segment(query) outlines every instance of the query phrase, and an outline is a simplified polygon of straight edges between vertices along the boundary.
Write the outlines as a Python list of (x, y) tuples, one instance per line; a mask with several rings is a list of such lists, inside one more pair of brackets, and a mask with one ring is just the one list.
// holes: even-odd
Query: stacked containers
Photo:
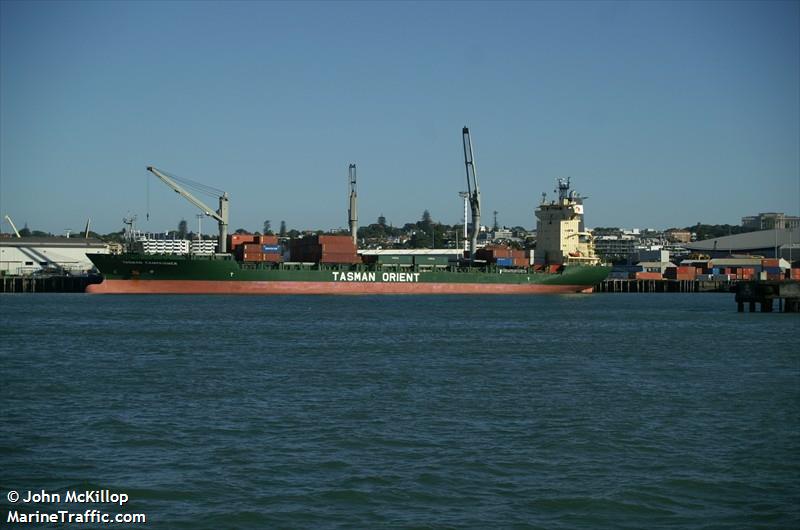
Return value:
[(228, 251), (232, 253), (235, 252), (236, 248), (243, 244), (252, 243), (255, 241), (256, 236), (252, 234), (229, 234), (227, 237), (227, 245)]
[(762, 272), (766, 273), (766, 279), (771, 280), (779, 280), (783, 279), (783, 272), (780, 266), (780, 259), (762, 259), (761, 263), (762, 267)]
[(252, 243), (241, 244), (235, 248), (235, 254), (238, 260), (246, 262), (269, 262), (276, 263), (283, 262), (281, 248), (278, 244), (278, 240), (277, 236), (271, 235), (261, 235), (255, 236)]
[(736, 272), (736, 278), (739, 280), (752, 280), (756, 272), (755, 268), (747, 267), (740, 267)]
[(517, 250), (501, 245), (492, 245), (476, 250), (476, 259), (484, 260), (490, 263), (494, 263), (501, 267), (527, 267), (530, 263), (530, 258), (525, 256), (525, 250)]
[(790, 270), (790, 279), (800, 281), (800, 268), (793, 268), (791, 269)]
[(692, 266), (681, 266), (677, 267), (670, 267), (665, 270), (664, 275), (665, 278), (677, 280), (695, 280), (697, 273), (697, 268)]
[(290, 253), (292, 261), (309, 262), (333, 264), (356, 264), (362, 262), (351, 236), (319, 235), (293, 240), (290, 247)]

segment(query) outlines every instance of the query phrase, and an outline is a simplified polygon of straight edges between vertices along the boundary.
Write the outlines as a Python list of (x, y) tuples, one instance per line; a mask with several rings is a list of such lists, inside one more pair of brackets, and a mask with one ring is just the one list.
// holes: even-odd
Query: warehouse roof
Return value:
[(18, 238), (14, 237), (12, 238), (0, 238), (0, 246), (13, 247), (49, 247), (72, 248), (84, 248), (88, 247), (97, 248), (103, 248), (107, 247), (107, 243), (97, 238), (84, 238), (76, 237), (72, 238), (60, 237), (26, 237)]
[(728, 251), (732, 253), (753, 250), (766, 249), (791, 243), (800, 241), (800, 231), (795, 231), (783, 229), (777, 230), (767, 230), (751, 232), (721, 237), (684, 244), (687, 249), (698, 251)]

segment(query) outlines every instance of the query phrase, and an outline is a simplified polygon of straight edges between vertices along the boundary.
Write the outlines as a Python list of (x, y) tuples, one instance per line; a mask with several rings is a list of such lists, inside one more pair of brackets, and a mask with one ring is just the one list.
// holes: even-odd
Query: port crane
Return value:
[(147, 169), (173, 190), (202, 211), (205, 215), (213, 218), (217, 220), (219, 228), (219, 252), (223, 253), (227, 252), (227, 238), (229, 222), (229, 198), (227, 192), (218, 190), (192, 182), (196, 187), (216, 196), (219, 198), (219, 209), (215, 211), (201, 201), (186, 189), (176, 182), (175, 178), (152, 166), (148, 166)]
[(462, 130), (462, 137), (464, 153), (467, 182), (467, 193), (471, 211), (472, 225), (470, 243), (470, 261), (474, 261), (478, 235), (480, 228), (480, 194), (471, 141), (469, 129), (465, 126)]

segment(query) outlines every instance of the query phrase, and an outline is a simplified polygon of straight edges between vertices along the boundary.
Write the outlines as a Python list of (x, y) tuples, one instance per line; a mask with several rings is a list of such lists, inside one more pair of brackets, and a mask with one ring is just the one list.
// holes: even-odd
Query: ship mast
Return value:
[(355, 245), (357, 246), (357, 238), (358, 218), (357, 213), (356, 168), (356, 164), (351, 163), (348, 169), (349, 191), (350, 192), (349, 199), (348, 219), (351, 236)]
[(467, 183), (467, 191), (469, 203), (471, 207), (472, 223), (472, 227), (469, 252), (470, 262), (474, 261), (477, 244), (477, 239), (480, 228), (480, 194), (470, 135), (468, 127), (464, 126), (462, 130), (462, 139), (464, 152)]

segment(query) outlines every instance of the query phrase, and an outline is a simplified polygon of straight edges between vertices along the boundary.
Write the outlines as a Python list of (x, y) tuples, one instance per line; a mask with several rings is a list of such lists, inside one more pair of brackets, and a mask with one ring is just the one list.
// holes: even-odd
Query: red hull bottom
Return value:
[(226, 294), (249, 295), (280, 295), (295, 294), (320, 295), (418, 294), (547, 294), (591, 292), (593, 288), (582, 285), (503, 284), (422, 283), (392, 283), (320, 282), (238, 281), (162, 280), (106, 280), (101, 283), (87, 286), (86, 292), (96, 294)]

